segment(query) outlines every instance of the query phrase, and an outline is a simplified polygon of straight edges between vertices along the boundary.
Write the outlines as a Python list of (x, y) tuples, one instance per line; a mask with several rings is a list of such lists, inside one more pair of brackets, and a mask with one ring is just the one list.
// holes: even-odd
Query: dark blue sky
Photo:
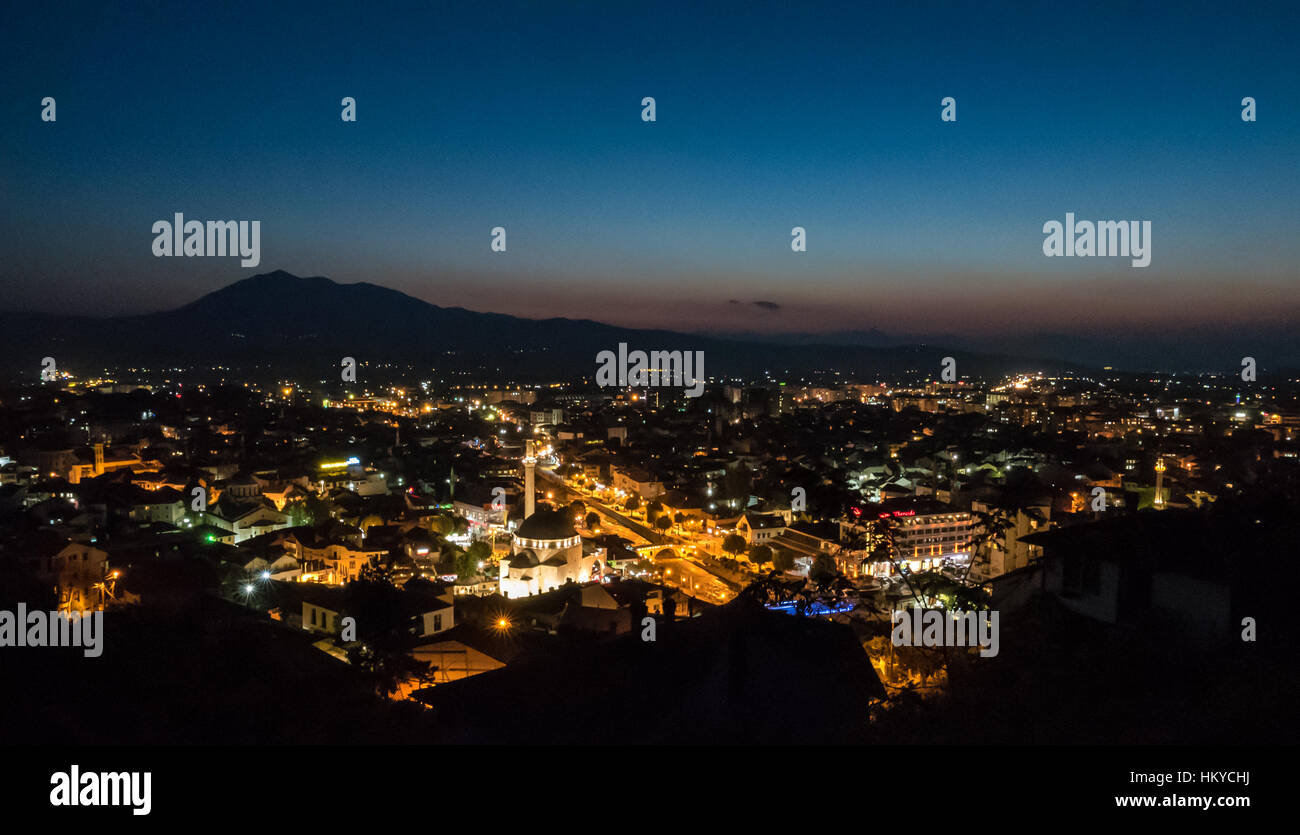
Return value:
[[(1042, 329), (1082, 332), (1205, 323), (1235, 326), (1293, 320), (1299, 310), (1300, 76), (1296, 55), (1297, 16), (1281, 4), (860, 3), (650, 4), (534, 2), (365, 4), (360, 12), (318, 4), (132, 4), (149, 10), (14, 8), (7, 15), (0, 54), (0, 274), (7, 308), (134, 313), (176, 306), (255, 272), (277, 269), (387, 285), (440, 304), (527, 315), (566, 315), (681, 329), (804, 331), (878, 327), (889, 331), (979, 333)], [(1126, 259), (1046, 259), (1041, 225), (1069, 211), (1084, 219), (1146, 219), (1153, 227), (1153, 264), (1134, 270)], [(262, 220), (262, 264), (247, 271), (235, 259), (153, 258), (151, 225), (178, 210), (191, 219)], [(809, 252), (790, 252), (790, 227), (808, 228)], [(508, 228), (508, 253), (490, 251), (490, 228)], [(1258, 122), (1240, 121), (1242, 96), (1258, 99)], [(958, 122), (939, 121), (942, 97), (957, 98)], [(58, 122), (40, 122), (40, 100), (57, 98)], [(344, 95), (358, 99), (358, 122), (338, 118)], [(657, 98), (658, 122), (641, 122), (640, 99)]]

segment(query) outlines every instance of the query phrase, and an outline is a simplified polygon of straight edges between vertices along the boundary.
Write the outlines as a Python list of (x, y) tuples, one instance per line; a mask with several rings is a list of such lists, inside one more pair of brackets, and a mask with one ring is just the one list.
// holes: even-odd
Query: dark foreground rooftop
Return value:
[(885, 694), (862, 646), (849, 628), (834, 623), (774, 613), (746, 601), (738, 601), (692, 619), (658, 623), (654, 642), (643, 640), (639, 629), (616, 640), (573, 647), (563, 654), (521, 659), (505, 668), (423, 691), (421, 699), (432, 706), (441, 741), (472, 743), (815, 743), (860, 742), (866, 739), (869, 703)]

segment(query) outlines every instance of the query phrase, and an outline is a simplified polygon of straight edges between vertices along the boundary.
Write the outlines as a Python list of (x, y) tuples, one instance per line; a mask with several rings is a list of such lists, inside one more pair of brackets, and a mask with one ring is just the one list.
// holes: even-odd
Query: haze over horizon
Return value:
[[(1061, 333), (1009, 331), (1001, 335), (969, 337), (954, 333), (911, 333), (863, 327), (836, 331), (773, 333), (705, 328), (694, 330), (654, 327), (630, 330), (620, 337), (605, 327), (618, 324), (582, 317), (545, 317), (530, 315), (503, 320), (498, 311), (478, 311), (451, 304), (427, 309), (462, 313), (455, 321), (482, 321), (461, 336), (478, 341), (485, 335), (482, 328), (499, 331), (494, 338), (510, 341), (518, 326), (531, 321), (530, 332), (556, 321), (549, 348), (569, 351), (594, 334), (603, 332), (602, 340), (644, 338), (649, 330), (699, 336), (701, 344), (721, 345), (719, 338), (755, 348), (765, 344), (768, 349), (801, 346), (851, 350), (887, 348), (892, 349), (959, 350), (970, 354), (1044, 363), (1047, 367), (1063, 362), (1079, 367), (1137, 372), (1224, 373), (1224, 357), (1248, 356), (1257, 344), (1268, 344), (1262, 363), (1266, 369), (1292, 374), (1300, 371), (1300, 338), (1286, 322), (1271, 330), (1257, 330), (1242, 334), (1231, 330), (1079, 336)], [(104, 348), (123, 349), (125, 336), (143, 324), (148, 331), (177, 315), (190, 316), (175, 337), (194, 333), (193, 312), (207, 310), (215, 319), (201, 318), (203, 327), (243, 329), (238, 311), (258, 311), (281, 324), (271, 328), (279, 333), (305, 312), (334, 320), (330, 327), (344, 327), (347, 320), (368, 329), (399, 309), (411, 313), (429, 303), (375, 282), (339, 282), (327, 276), (308, 276), (278, 270), (240, 276), (200, 298), (142, 314), (142, 318), (108, 314), (73, 317), (49, 311), (0, 311), (0, 334), (23, 341), (31, 336), (61, 344), (83, 331), (86, 318), (104, 323), (93, 330), (105, 341)], [(413, 350), (418, 353), (419, 332), (408, 332)], [(748, 303), (757, 310), (771, 309), (773, 302)], [(590, 323), (586, 330), (574, 331), (558, 319), (573, 325)], [(53, 315), (54, 319), (27, 319), (33, 312)], [(393, 299), (410, 299), (413, 303), (393, 308)], [(823, 352), (823, 358), (836, 364), (836, 355)]]
[[(0, 101), (13, 128), (0, 138), (0, 240), (5, 308), (110, 316), (175, 308), (246, 276), (276, 270), (391, 287), (436, 305), (538, 318), (561, 316), (630, 327), (778, 336), (876, 330), (891, 334), (948, 334), (986, 344), (1017, 334), (1060, 334), (1089, 339), (1229, 332), (1248, 340), (1286, 329), (1300, 314), (1298, 214), (1300, 99), (1289, 31), (1238, 7), (1197, 4), (1175, 17), (1109, 3), (1063, 27), (1056, 6), (1007, 13), (926, 3), (905, 11), (746, 4), (680, 25), (670, 9), (539, 9), (507, 2), (492, 14), (438, 3), (375, 23), (325, 8), (310, 16), (238, 2), (221, 9), (170, 10), (139, 21), (94, 5), (54, 21), (44, 9), (22, 8), (10, 15), (13, 47), (0, 57)], [(1146, 219), (1152, 221), (1152, 265), (1135, 270), (1125, 258), (1044, 258), (1042, 224), (1070, 212), (1082, 219)], [(252, 270), (226, 258), (154, 258), (150, 227), (180, 211), (189, 219), (260, 219), (262, 262)], [(46, 94), (58, 100), (58, 122), (41, 122), (38, 103)], [(807, 228), (808, 252), (790, 252), (790, 228)], [(958, 121), (939, 121), (942, 97), (956, 97)], [(490, 229), (508, 229), (508, 252), (490, 250)], [(1239, 119), (1243, 96), (1259, 101), (1258, 122)], [(339, 120), (343, 96), (357, 99), (357, 122)], [(640, 120), (642, 96), (656, 97), (657, 121)], [(1222, 34), (1212, 45), (1200, 37), (1209, 25)]]

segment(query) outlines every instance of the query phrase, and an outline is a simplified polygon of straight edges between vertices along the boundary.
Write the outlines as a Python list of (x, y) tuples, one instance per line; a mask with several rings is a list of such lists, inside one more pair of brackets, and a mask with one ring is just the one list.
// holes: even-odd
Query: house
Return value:
[(215, 485), (223, 496), (227, 496), (240, 502), (250, 502), (261, 498), (262, 492), (262, 486), (258, 480), (245, 473), (238, 473), (229, 479)]
[(683, 491), (674, 489), (666, 492), (658, 498), (666, 513), (675, 520), (679, 513), (684, 519), (693, 520), (702, 523), (707, 516), (704, 499), (698, 496), (691, 495)]
[(415, 583), (408, 583), (403, 589), (404, 598), (416, 618), (416, 625), (414, 633), (417, 637), (423, 638), (444, 633), (455, 627), (454, 590), (450, 585), (442, 584), (422, 583), (417, 587)]
[(272, 553), (264, 555), (253, 556), (243, 564), (245, 572), (267, 579), (281, 581), (295, 581), (302, 575), (301, 565), (296, 558), (281, 547), (278, 555)]
[(976, 580), (991, 579), (1024, 567), (1041, 556), (1041, 548), (1025, 542), (1025, 536), (1048, 529), (1051, 523), (1051, 505), (1049, 499), (1030, 506), (1011, 509), (1001, 509), (980, 501), (973, 501), (971, 507), (974, 512), (1000, 518), (1007, 526), (988, 542), (983, 552), (988, 559), (977, 559), (971, 567), (971, 577)]
[(1287, 610), (1281, 596), (1290, 590), (1258, 570), (1257, 555), (1284, 553), (1294, 541), (1297, 525), (1287, 517), (1267, 521), (1261, 513), (1167, 510), (1119, 515), (1100, 521), (1032, 534), (1024, 541), (1043, 549), (1039, 590), (1069, 610), (1104, 624), (1140, 629), (1178, 643), (1212, 648), (1240, 640), (1243, 617), (1264, 618), (1269, 612)]
[[(453, 594), (451, 588), (428, 583), (418, 587), (409, 584), (401, 590), (401, 606), (409, 620), (410, 634), (416, 638), (425, 638), (446, 632), (455, 627)], [(336, 634), (341, 630), (342, 618), (349, 617), (348, 594), (341, 588), (314, 583), (301, 583), (283, 586), (286, 594), (296, 595), (301, 601), (301, 627), (309, 631)]]
[(303, 629), (314, 632), (333, 634), (341, 629), (340, 618), (345, 607), (342, 589), (314, 584), (304, 584), (301, 588), (301, 624)]
[(202, 524), (185, 529), (188, 533), (202, 543), (219, 543), (231, 546), (235, 544), (236, 535), (233, 531), (214, 525)]
[(782, 513), (753, 513), (747, 512), (741, 516), (736, 525), (736, 533), (744, 538), (749, 545), (769, 544), (784, 532), (789, 524), (786, 518)]
[(175, 525), (185, 516), (186, 509), (182, 494), (178, 490), (168, 487), (156, 490), (139, 490), (130, 510), (130, 519), (139, 522), (165, 522)]
[(241, 543), (248, 539), (270, 532), (290, 527), (289, 519), (284, 513), (277, 511), (271, 503), (264, 499), (253, 501), (238, 501), (223, 495), (215, 504), (209, 505), (207, 510), (198, 514), (202, 522), (234, 533), (235, 544)]
[(516, 626), (530, 625), (552, 633), (571, 636), (577, 634), (604, 636), (621, 635), (641, 628), (641, 618), (651, 614), (663, 614), (666, 600), (671, 599), (670, 607), (679, 615), (694, 616), (708, 605), (691, 598), (682, 591), (637, 580), (623, 580), (606, 583), (567, 584), (544, 594), (519, 600), (511, 609)]
[(552, 405), (547, 404), (533, 407), (529, 413), (529, 420), (532, 426), (553, 426), (562, 423), (564, 419), (564, 412), (562, 408)]
[(518, 650), (505, 636), (467, 624), (461, 624), (437, 634), (434, 638), (415, 647), (410, 653), (416, 660), (429, 663), (433, 670), (433, 679), (436, 685), (459, 680), (504, 667)]
[[(783, 550), (792, 554), (794, 564), (793, 571), (802, 576), (807, 576), (818, 556), (824, 555), (834, 557), (840, 550), (838, 540), (838, 527), (834, 525), (801, 522), (784, 529), (775, 537), (766, 542), (774, 551)], [(855, 564), (853, 572), (843, 572), (854, 577), (858, 574)]]
[(594, 482), (608, 482), (611, 478), (611, 459), (609, 455), (598, 450), (589, 450), (578, 455), (574, 463), (581, 467), (584, 477)]
[[(473, 485), (460, 492), (453, 503), (455, 513), (467, 520), (471, 536), (475, 538), (489, 536), (495, 532), (507, 532), (518, 525), (523, 510), (523, 486), (516, 477), (500, 481), (491, 488), (486, 485)], [(499, 488), (499, 492), (493, 493), (494, 488)]]
[(38, 579), (55, 587), (58, 595), (58, 607), (60, 611), (78, 611), (99, 609), (103, 602), (102, 584), (109, 572), (108, 553), (90, 544), (74, 542), (48, 530), (38, 532), (8, 544), (7, 550), (16, 556)]
[(342, 584), (358, 578), (362, 569), (387, 556), (390, 550), (386, 547), (356, 546), (350, 540), (328, 535), (319, 535), (310, 529), (296, 529), (281, 540), (287, 551), (302, 564), (302, 580), (338, 584)]
[(613, 485), (616, 490), (622, 490), (626, 493), (639, 496), (643, 500), (647, 501), (662, 496), (665, 491), (662, 481), (655, 478), (643, 469), (637, 467), (615, 466), (613, 470)]
[(470, 579), (455, 581), (453, 585), (454, 594), (458, 596), (464, 595), (468, 596), (481, 597), (489, 596), (498, 593), (499, 579), (491, 577), (478, 577)]

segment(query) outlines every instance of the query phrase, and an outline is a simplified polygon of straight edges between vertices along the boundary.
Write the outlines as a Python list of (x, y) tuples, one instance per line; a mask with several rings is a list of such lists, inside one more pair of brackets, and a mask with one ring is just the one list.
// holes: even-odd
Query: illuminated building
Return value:
[[(872, 539), (881, 533), (879, 529), (882, 524), (892, 531), (894, 561), (913, 573), (939, 569), (945, 561), (963, 564), (969, 561), (976, 522), (970, 512), (958, 510), (936, 499), (890, 499), (861, 509), (856, 507), (852, 521), (841, 523), (842, 537), (850, 539), (855, 535)], [(873, 576), (888, 576), (894, 572), (890, 561), (883, 559), (866, 564), (864, 573)]]
[(572, 519), (567, 509), (559, 510), (543, 507), (527, 517), (514, 532), (510, 558), (501, 560), (499, 587), (504, 596), (516, 598), (548, 591), (571, 581), (580, 583), (599, 579), (603, 567), (595, 555), (584, 555), (581, 539), (574, 528)]

